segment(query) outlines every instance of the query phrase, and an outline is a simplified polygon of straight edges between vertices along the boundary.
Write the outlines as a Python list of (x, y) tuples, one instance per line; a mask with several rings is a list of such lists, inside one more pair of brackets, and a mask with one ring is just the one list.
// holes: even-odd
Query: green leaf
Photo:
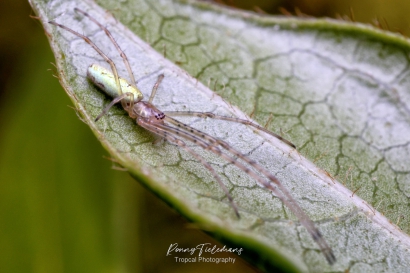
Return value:
[[(408, 198), (410, 194), (408, 158), (410, 154), (408, 64), (409, 42), (404, 38), (361, 25), (325, 20), (265, 17), (221, 8), (204, 3), (169, 1), (136, 1), (126, 4), (115, 1), (98, 2), (127, 27), (114, 20), (109, 13), (87, 1), (33, 1), (32, 5), (41, 18), (56, 56), (61, 82), (84, 120), (115, 159), (141, 182), (191, 221), (223, 241), (244, 249), (243, 254), (254, 264), (267, 270), (278, 267), (290, 271), (378, 271), (403, 272), (410, 264), (408, 252), (410, 223)], [(140, 128), (118, 107), (96, 124), (93, 120), (109, 100), (86, 80), (86, 69), (91, 63), (105, 63), (84, 41), (67, 32), (46, 23), (52, 19), (88, 36), (115, 61), (122, 76), (127, 77), (120, 58), (104, 33), (88, 20), (74, 13), (74, 7), (82, 8), (108, 27), (129, 58), (140, 89), (148, 97), (158, 73), (166, 73), (154, 103), (162, 110), (207, 111), (244, 118), (247, 117), (227, 102), (254, 116), (261, 124), (265, 124), (273, 113), (273, 121), (267, 126), (275, 132), (282, 128), (286, 136), (300, 148), (296, 152), (274, 138), (266, 140), (250, 129), (233, 123), (194, 119), (183, 119), (193, 126), (225, 140), (264, 166), (279, 178), (317, 225), (334, 251), (338, 261), (334, 266), (328, 265), (312, 239), (287, 208), (267, 191), (258, 187), (246, 175), (217, 157), (196, 148), (220, 173), (239, 207), (242, 218), (238, 221), (222, 192), (206, 169), (187, 153), (170, 144), (152, 145), (154, 137)], [(201, 82), (215, 88), (223, 99), (209, 91)], [(194, 79), (172, 63), (180, 64)], [(153, 46), (160, 54), (138, 38), (135, 34)], [(171, 62), (160, 56), (164, 51)], [(400, 219), (399, 227), (392, 224)]]

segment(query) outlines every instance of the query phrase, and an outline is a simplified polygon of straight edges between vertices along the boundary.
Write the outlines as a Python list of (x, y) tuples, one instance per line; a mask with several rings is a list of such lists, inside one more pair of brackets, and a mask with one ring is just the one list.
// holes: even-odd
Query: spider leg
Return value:
[(162, 75), (161, 73), (158, 77), (157, 81), (156, 82), (153, 87), (151, 94), (148, 101), (149, 103), (153, 103), (152, 102), (155, 96), (159, 86), (162, 81), (164, 77), (163, 73)]
[[(130, 97), (131, 99), (131, 105), (135, 104), (134, 103), (134, 96), (133, 94), (128, 92), (129, 93), (125, 93), (113, 99), (110, 104), (107, 105), (103, 110), (97, 117), (95, 120), (95, 122), (96, 122), (109, 111), (109, 109), (117, 103), (123, 100), (127, 97)], [(131, 111), (128, 111), (126, 108), (125, 110), (129, 113), (131, 113)], [(128, 109), (131, 106), (127, 106)]]
[(125, 53), (124, 52), (115, 40), (110, 31), (104, 26), (100, 23), (94, 18), (86, 12), (78, 8), (74, 8), (75, 11), (82, 14), (87, 17), (96, 24), (104, 31), (116, 48), (123, 60), (128, 73), (132, 84), (136, 87), (136, 82), (133, 73), (128, 59)]
[(220, 177), (216, 172), (212, 166), (200, 155), (188, 146), (187, 146), (185, 142), (180, 139), (176, 138), (173, 133), (167, 130), (167, 126), (161, 126), (161, 129), (157, 125), (160, 123), (152, 123), (148, 122), (143, 119), (137, 119), (138, 124), (142, 127), (148, 130), (174, 144), (182, 148), (188, 152), (210, 171), (224, 192), (234, 210), (237, 217), (240, 218), (238, 208), (228, 190), (222, 181)]
[(215, 114), (211, 112), (204, 112), (184, 111), (168, 111), (163, 113), (168, 116), (193, 116), (203, 118), (209, 118), (228, 121), (239, 123), (246, 125), (251, 126), (282, 141), (288, 145), (293, 148), (297, 147), (292, 143), (279, 135), (270, 131), (263, 127), (248, 120), (241, 119), (237, 118), (218, 115)]
[(85, 36), (63, 25), (57, 23), (53, 21), (49, 21), (49, 23), (59, 27), (68, 31), (77, 36), (81, 38), (92, 47), (93, 47), (96, 52), (101, 56), (102, 56), (107, 63), (111, 66), (111, 69), (115, 77), (116, 84), (119, 91), (120, 91), (119, 94), (122, 94), (122, 91), (119, 78), (117, 69), (115, 63), (97, 46), (92, 40)]
[[(244, 155), (224, 141), (198, 130), (170, 117), (166, 116), (165, 120), (178, 127), (177, 129), (172, 127), (175, 134), (199, 145), (205, 149), (210, 151), (225, 159), (239, 168), (256, 180), (259, 184), (273, 192), (293, 213), (299, 220), (301, 224), (305, 227), (319, 247), (329, 263), (329, 264), (333, 264), (336, 260), (332, 250), (328, 245), (321, 233), (316, 227), (314, 223), (298, 204), (297, 202), (290, 193), (276, 177), (255, 161)], [(264, 180), (260, 175), (250, 168), (239, 162), (238, 159), (242, 160), (246, 163), (265, 176), (269, 181)], [(220, 150), (218, 146), (220, 146), (235, 157), (230, 156)], [(271, 184), (274, 183), (279, 189), (279, 190)]]

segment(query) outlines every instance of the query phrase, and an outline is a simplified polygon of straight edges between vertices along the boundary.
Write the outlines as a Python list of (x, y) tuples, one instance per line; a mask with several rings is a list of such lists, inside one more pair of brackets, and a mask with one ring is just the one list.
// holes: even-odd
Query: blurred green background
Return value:
[[(191, 247), (201, 243), (214, 241), (188, 224), (123, 172), (111, 169), (113, 165), (90, 130), (79, 119), (73, 109), (68, 106), (72, 104), (54, 76), (55, 70), (52, 64), (54, 60), (40, 23), (28, 16), (34, 15), (28, 3), (23, 0), (0, 0), (0, 218), (0, 272), (197, 272), (222, 271), (253, 272), (252, 268), (238, 261), (233, 265), (199, 264), (179, 264), (165, 254), (170, 244), (176, 242), (183, 246)], [(346, 15), (360, 22), (377, 22), (384, 28), (410, 35), (410, 1), (400, 0), (367, 0), (357, 1), (327, 0), (253, 1), (251, 6), (245, 1), (227, 0), (224, 4), (279, 14), (281, 6), (293, 14), (298, 8), (303, 14), (334, 17)]]

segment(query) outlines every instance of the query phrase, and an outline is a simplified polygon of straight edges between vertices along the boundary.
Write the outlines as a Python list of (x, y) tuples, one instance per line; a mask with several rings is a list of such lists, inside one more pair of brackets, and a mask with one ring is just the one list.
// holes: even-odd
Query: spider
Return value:
[(98, 52), (111, 67), (110, 71), (96, 64), (90, 65), (87, 71), (88, 78), (97, 86), (108, 95), (114, 98), (95, 119), (96, 122), (108, 112), (116, 103), (120, 103), (131, 118), (135, 119), (137, 124), (161, 138), (183, 149), (190, 154), (204, 166), (209, 171), (225, 193), (238, 219), (240, 218), (239, 209), (220, 177), (209, 162), (193, 149), (187, 145), (185, 141), (191, 142), (215, 154), (240, 169), (256, 181), (261, 186), (269, 190), (285, 204), (299, 220), (301, 224), (305, 227), (319, 247), (329, 264), (334, 264), (336, 260), (333, 252), (314, 223), (302, 209), (290, 193), (277, 178), (258, 162), (243, 154), (225, 141), (190, 126), (171, 117), (174, 116), (191, 116), (216, 119), (245, 124), (279, 139), (291, 147), (296, 148), (291, 142), (255, 123), (242, 119), (218, 115), (210, 112), (177, 111), (163, 112), (156, 107), (152, 102), (165, 75), (159, 75), (148, 100), (143, 102), (143, 96), (137, 86), (128, 58), (115, 40), (108, 29), (87, 13), (75, 7), (76, 12), (88, 18), (100, 27), (106, 34), (114, 45), (121, 56), (128, 72), (131, 83), (119, 77), (115, 63), (92, 41), (88, 37), (54, 21), (50, 21), (49, 23), (66, 30), (81, 38)]

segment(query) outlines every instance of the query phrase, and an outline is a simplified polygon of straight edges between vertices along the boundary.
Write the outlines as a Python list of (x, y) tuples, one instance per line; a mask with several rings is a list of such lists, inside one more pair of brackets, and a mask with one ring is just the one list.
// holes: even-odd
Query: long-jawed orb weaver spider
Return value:
[(85, 16), (98, 25), (106, 34), (112, 42), (123, 59), (130, 78), (131, 84), (119, 76), (115, 63), (87, 37), (65, 26), (52, 21), (49, 23), (64, 29), (81, 38), (97, 51), (111, 67), (112, 72), (96, 64), (89, 66), (87, 73), (88, 78), (97, 86), (108, 95), (114, 98), (94, 120), (97, 121), (108, 112), (113, 105), (120, 102), (131, 118), (135, 119), (137, 124), (165, 140), (183, 149), (190, 154), (204, 166), (213, 176), (223, 190), (238, 218), (240, 218), (239, 209), (220, 177), (209, 162), (184, 142), (191, 142), (211, 152), (237, 167), (257, 181), (259, 185), (269, 190), (276, 196), (289, 208), (311, 235), (324, 255), (329, 264), (335, 263), (336, 259), (331, 249), (314, 223), (302, 209), (290, 193), (277, 178), (258, 162), (243, 154), (226, 142), (194, 128), (171, 117), (172, 116), (187, 116), (204, 117), (245, 124), (279, 139), (291, 147), (296, 148), (293, 144), (280, 136), (250, 121), (237, 118), (222, 116), (207, 112), (183, 112), (177, 111), (163, 112), (156, 108), (152, 102), (159, 87), (164, 75), (159, 75), (148, 101), (143, 101), (143, 95), (137, 87), (128, 58), (112, 36), (109, 30), (88, 14), (75, 7), (75, 11)]

